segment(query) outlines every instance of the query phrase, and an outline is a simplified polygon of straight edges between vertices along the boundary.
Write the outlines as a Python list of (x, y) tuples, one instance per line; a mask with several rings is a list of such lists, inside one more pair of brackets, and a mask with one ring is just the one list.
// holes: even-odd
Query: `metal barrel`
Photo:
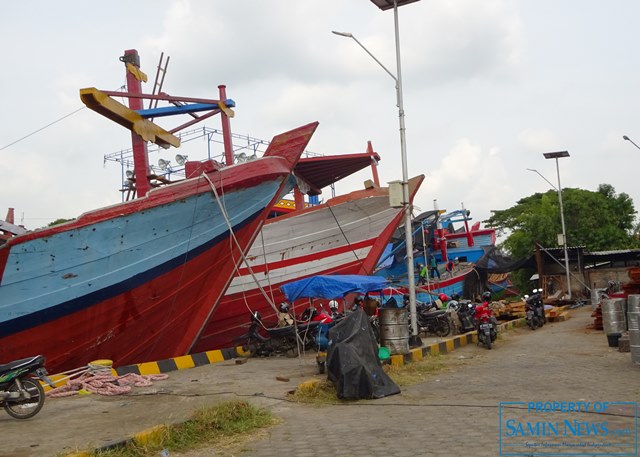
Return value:
[(403, 354), (409, 353), (409, 316), (408, 309), (404, 308), (381, 308), (379, 312), (380, 338), (380, 342), (381, 346), (387, 347), (392, 355)]
[(640, 364), (640, 295), (633, 294), (628, 296), (627, 311), (627, 317), (629, 333), (629, 337), (630, 349), (632, 361), (636, 364)]
[(603, 328), (606, 335), (619, 333), (620, 334), (626, 331), (625, 304), (625, 298), (613, 298), (611, 299), (606, 299), (602, 300), (601, 305), (603, 321)]

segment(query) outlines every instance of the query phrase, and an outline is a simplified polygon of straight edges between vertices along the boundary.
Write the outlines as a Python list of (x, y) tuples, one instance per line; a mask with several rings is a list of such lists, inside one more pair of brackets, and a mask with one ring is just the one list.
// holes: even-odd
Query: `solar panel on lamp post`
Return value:
[(542, 153), (546, 159), (555, 159), (556, 163), (558, 182), (558, 188), (557, 188), (559, 200), (562, 232), (564, 251), (565, 266), (568, 295), (568, 299), (571, 300), (572, 296), (571, 287), (569, 263), (567, 248), (567, 243), (562, 196), (562, 189), (560, 179), (559, 165), (558, 158), (570, 157), (568, 151), (560, 151), (558, 152)]

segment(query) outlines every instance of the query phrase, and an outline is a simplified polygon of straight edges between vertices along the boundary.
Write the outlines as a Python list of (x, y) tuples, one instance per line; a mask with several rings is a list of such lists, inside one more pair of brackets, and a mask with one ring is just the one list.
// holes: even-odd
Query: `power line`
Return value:
[(42, 127), (11, 143), (1, 148), (0, 147), (0, 151), (4, 150), (17, 143), (43, 130), (49, 127), (82, 110), (86, 108), (86, 106), (82, 106), (82, 107), (56, 120)]

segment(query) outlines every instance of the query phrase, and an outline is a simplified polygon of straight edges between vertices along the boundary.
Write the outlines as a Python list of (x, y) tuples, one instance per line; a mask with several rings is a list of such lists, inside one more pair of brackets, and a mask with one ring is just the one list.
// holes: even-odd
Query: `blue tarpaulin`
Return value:
[(319, 275), (288, 283), (280, 287), (289, 302), (292, 302), (300, 298), (317, 298), (334, 299), (344, 297), (346, 294), (355, 292), (362, 293), (381, 290), (388, 286), (387, 280), (383, 277), (373, 276), (351, 275)]

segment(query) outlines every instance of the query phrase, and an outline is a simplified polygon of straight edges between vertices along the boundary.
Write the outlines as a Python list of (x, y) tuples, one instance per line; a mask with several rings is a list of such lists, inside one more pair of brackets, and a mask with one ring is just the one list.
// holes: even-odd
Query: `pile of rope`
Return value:
[(132, 386), (137, 387), (145, 387), (153, 385), (153, 381), (168, 379), (168, 374), (142, 375), (131, 373), (120, 376), (113, 376), (110, 372), (98, 371), (87, 371), (76, 379), (71, 379), (63, 386), (53, 389), (46, 394), (50, 397), (64, 397), (76, 395), (82, 391), (107, 396), (121, 395), (128, 393), (132, 390)]

